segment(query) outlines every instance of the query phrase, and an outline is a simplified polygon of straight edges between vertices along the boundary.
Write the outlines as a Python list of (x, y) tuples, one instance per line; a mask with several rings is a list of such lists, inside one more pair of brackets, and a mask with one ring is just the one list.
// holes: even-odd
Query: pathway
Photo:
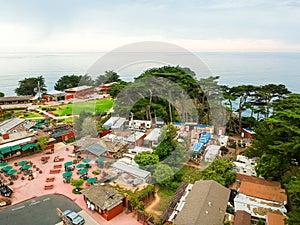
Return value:
[(153, 215), (158, 218), (160, 217), (162, 212), (157, 210), (156, 211), (157, 206), (160, 202), (161, 199), (159, 195), (158, 196), (159, 187), (157, 184), (155, 188), (155, 193), (154, 197), (155, 197), (154, 201), (150, 202), (152, 203), (146, 207), (145, 210), (146, 211), (152, 215)]

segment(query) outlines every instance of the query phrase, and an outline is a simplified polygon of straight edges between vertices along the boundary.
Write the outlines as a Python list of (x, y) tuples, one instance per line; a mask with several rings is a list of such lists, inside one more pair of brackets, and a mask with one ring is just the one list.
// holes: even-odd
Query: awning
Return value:
[(12, 152), (13, 151), (16, 151), (21, 149), (21, 146), (19, 145), (15, 145), (11, 147)]
[(26, 144), (26, 145), (22, 147), (22, 151), (25, 151), (29, 149), (36, 148), (37, 146), (37, 144)]
[(6, 148), (2, 148), (1, 151), (2, 154), (10, 153), (11, 151), (10, 147), (4, 147)]

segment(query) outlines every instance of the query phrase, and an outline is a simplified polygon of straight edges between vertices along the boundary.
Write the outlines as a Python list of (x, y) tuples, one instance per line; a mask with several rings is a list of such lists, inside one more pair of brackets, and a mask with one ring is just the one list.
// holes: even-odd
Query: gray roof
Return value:
[(185, 203), (181, 211), (179, 212), (174, 221), (174, 224), (179, 225), (223, 225), (223, 222), (230, 193), (229, 189), (212, 180), (205, 180), (201, 181), (197, 181), (188, 195)]
[(0, 124), (0, 133), (5, 133), (11, 129), (19, 125), (25, 121), (24, 119), (16, 118), (12, 118), (14, 119), (9, 119), (5, 121)]
[(84, 86), (72, 87), (74, 88), (65, 89), (65, 92), (71, 91), (70, 92), (76, 91), (75, 92), (84, 90), (88, 89), (93, 88), (93, 86), (89, 86), (83, 85)]
[(161, 129), (159, 128), (154, 128), (145, 138), (144, 140), (149, 141), (158, 141), (159, 135), (160, 137), (161, 131), (160, 133)]
[(136, 167), (131, 166), (117, 161), (118, 162), (113, 163), (112, 166), (114, 168), (122, 171), (132, 175), (136, 177), (142, 178), (145, 179), (149, 176), (151, 175), (151, 173), (145, 170), (140, 169)]
[(106, 149), (102, 146), (99, 144), (95, 143), (89, 146), (82, 150), (86, 150), (95, 155), (98, 156), (98, 157), (106, 152)]
[(93, 185), (81, 191), (86, 198), (92, 203), (99, 207), (102, 210), (109, 210), (122, 203), (124, 198), (118, 191), (111, 187), (107, 186), (95, 185)]

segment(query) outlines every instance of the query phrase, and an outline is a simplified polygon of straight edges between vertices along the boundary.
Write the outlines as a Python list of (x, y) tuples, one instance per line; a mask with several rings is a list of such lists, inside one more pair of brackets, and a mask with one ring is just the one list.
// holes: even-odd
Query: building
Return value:
[(58, 101), (65, 100), (65, 92), (58, 91), (56, 90), (51, 90), (53, 91), (49, 91), (45, 94), (43, 96), (44, 99), (49, 102), (50, 101)]
[(129, 119), (129, 128), (132, 129), (144, 130), (149, 129), (152, 127), (152, 121), (144, 120), (135, 120), (131, 119), (130, 121)]
[(234, 203), (235, 211), (241, 210), (249, 213), (252, 217), (266, 219), (267, 213), (270, 212), (279, 212), (283, 214), (287, 213), (285, 206), (287, 203), (287, 196), (284, 189), (281, 189), (281, 187), (272, 183), (265, 185), (267, 184), (254, 183), (250, 181), (242, 181), (238, 189), (238, 193), (234, 199)]
[(38, 147), (35, 143), (36, 140), (35, 135), (33, 132), (23, 131), (18, 131), (20, 132), (16, 132), (9, 134), (5, 134), (4, 136), (0, 136), (0, 158), (3, 160), (7, 160), (27, 153), (32, 151)]
[(146, 134), (142, 132), (138, 132), (134, 131), (131, 135), (126, 138), (125, 141), (129, 143), (131, 145), (136, 146), (140, 146), (143, 142), (143, 141), (146, 136)]
[(236, 211), (234, 220), (234, 224), (232, 225), (251, 225), (251, 214), (250, 214), (245, 211), (237, 210), (239, 211)]
[(127, 120), (126, 118), (120, 117), (112, 117), (104, 123), (103, 126), (104, 127), (108, 129), (115, 130), (124, 130)]
[(179, 201), (176, 205), (175, 209), (169, 218), (167, 223), (173, 223), (177, 225), (206, 225), (210, 224), (217, 225), (223, 225), (224, 218), (229, 198), (230, 192), (227, 188), (214, 181), (210, 180), (205, 180), (201, 181), (197, 181), (194, 185), (188, 185), (182, 195)]
[(114, 188), (107, 186), (97, 185), (93, 185), (83, 190), (82, 191), (83, 196), (88, 208), (97, 211), (104, 219), (109, 220), (110, 220), (119, 214), (123, 212), (123, 201), (124, 197), (116, 190)]
[(5, 120), (4, 122), (0, 123), (0, 134), (2, 135), (7, 133), (16, 132), (19, 130), (23, 130), (27, 128), (23, 126), (26, 122), (24, 119), (18, 118), (13, 118), (11, 119)]
[(204, 156), (204, 160), (207, 162), (211, 162), (215, 160), (215, 159), (220, 153), (220, 146), (216, 145), (209, 145), (205, 150)]
[(151, 174), (149, 171), (143, 170), (137, 167), (133, 166), (117, 161), (111, 165), (111, 167), (118, 170), (133, 176), (134, 177), (143, 180), (144, 182), (148, 182), (150, 178)]
[(135, 155), (140, 153), (143, 152), (153, 152), (153, 149), (144, 147), (136, 146), (132, 149), (128, 149), (128, 152)]
[(106, 148), (101, 145), (97, 143), (95, 143), (93, 144), (88, 146), (83, 149), (80, 149), (86, 151), (98, 157), (100, 157), (102, 155), (106, 155), (107, 153)]
[(234, 166), (234, 170), (238, 173), (245, 174), (251, 176), (256, 176), (255, 165), (256, 167), (256, 160), (254, 159), (250, 159), (244, 156), (240, 155), (238, 155), (236, 161), (233, 162)]
[(243, 128), (242, 131), (242, 137), (246, 138), (247, 139), (253, 139), (251, 140), (255, 139), (255, 132), (250, 128)]
[(152, 147), (157, 147), (158, 145), (158, 140), (161, 134), (161, 129), (159, 128), (155, 128), (144, 138), (144, 142), (147, 146)]
[(99, 88), (102, 94), (107, 94), (107, 92), (112, 86), (112, 85), (120, 83), (118, 82), (110, 82), (112, 83), (108, 83), (100, 85)]
[(82, 85), (84, 86), (73, 87), (75, 88), (70, 88), (65, 90), (65, 99), (67, 100), (77, 98), (87, 98), (87, 97), (95, 92), (95, 87), (91, 86), (90, 86)]
[(34, 96), (29, 95), (27, 96), (22, 96), (6, 97), (0, 97), (0, 105), (3, 104), (15, 104), (28, 103), (32, 102), (36, 100), (34, 97)]
[(267, 215), (266, 221), (266, 225), (285, 225), (284, 220), (289, 217), (283, 215), (270, 212), (268, 212)]

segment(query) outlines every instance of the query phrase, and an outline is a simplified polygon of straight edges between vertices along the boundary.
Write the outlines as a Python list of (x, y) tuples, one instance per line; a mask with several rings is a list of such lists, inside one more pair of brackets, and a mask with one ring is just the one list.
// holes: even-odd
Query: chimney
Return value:
[(9, 134), (7, 133), (5, 134), (3, 134), (3, 139), (9, 139)]

